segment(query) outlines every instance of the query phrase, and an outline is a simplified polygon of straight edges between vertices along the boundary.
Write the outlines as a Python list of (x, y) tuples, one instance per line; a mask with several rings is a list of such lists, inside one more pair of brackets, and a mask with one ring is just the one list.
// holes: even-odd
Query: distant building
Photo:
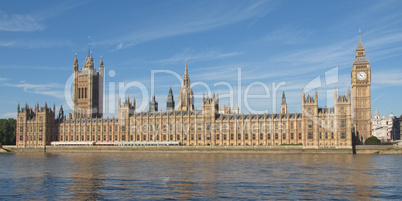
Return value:
[(378, 111), (378, 109), (375, 113), (374, 117), (372, 120), (372, 135), (377, 137), (377, 138), (381, 140), (382, 143), (390, 142), (394, 140), (398, 140), (400, 139), (400, 135), (398, 129), (399, 124), (398, 120), (392, 113), (387, 117), (383, 116), (381, 117)]

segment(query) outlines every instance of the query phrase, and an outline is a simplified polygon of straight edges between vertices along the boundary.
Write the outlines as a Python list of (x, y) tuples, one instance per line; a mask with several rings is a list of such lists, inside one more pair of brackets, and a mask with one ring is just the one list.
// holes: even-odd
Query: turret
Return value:
[(283, 91), (281, 106), (281, 112), (282, 114), (286, 114), (287, 112), (287, 106), (285, 94)]
[(75, 53), (75, 57), (73, 66), (74, 72), (78, 71), (79, 65), (78, 64), (77, 53)]
[(158, 102), (156, 102), (155, 97), (154, 95), (152, 98), (152, 100), (149, 104), (149, 112), (157, 112), (158, 110)]
[(174, 111), (175, 107), (175, 104), (173, 95), (172, 88), (170, 88), (167, 100), (167, 104), (166, 108), (168, 112), (170, 112)]

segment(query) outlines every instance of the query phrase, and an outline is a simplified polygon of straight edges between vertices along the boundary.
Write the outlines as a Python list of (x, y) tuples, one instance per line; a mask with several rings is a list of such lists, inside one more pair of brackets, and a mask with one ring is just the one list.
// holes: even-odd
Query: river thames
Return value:
[(402, 172), (402, 156), (398, 155), (303, 154), (230, 153), (179, 153), (125, 152), (121, 153), (26, 153), (0, 154), (0, 200), (153, 200), (214, 200), (218, 199), (245, 200), (309, 199), (318, 200), (339, 199), (358, 200), (401, 199), (402, 184), (401, 180)]

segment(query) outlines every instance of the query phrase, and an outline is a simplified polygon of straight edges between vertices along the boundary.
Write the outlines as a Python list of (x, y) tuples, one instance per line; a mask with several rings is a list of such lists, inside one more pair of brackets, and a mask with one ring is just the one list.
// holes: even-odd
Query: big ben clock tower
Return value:
[(361, 33), (359, 29), (359, 41), (356, 50), (356, 55), (351, 72), (351, 82), (353, 94), (353, 116), (354, 134), (359, 143), (364, 143), (367, 138), (371, 136), (371, 78), (371, 69), (368, 61), (365, 56), (365, 50), (361, 40)]

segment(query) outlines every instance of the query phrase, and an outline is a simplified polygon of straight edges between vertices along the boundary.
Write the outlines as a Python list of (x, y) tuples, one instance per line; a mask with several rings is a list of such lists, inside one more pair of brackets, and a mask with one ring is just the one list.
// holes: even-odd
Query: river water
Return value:
[(355, 155), (279, 154), (251, 153), (155, 153), (126, 152), (122, 153), (28, 153), (0, 154), (0, 200), (138, 200), (142, 199), (163, 200), (169, 199), (188, 200), (218, 200), (222, 199), (239, 200), (247, 200), (310, 199), (317, 200), (340, 199), (357, 200), (402, 199), (402, 156), (384, 155)]

